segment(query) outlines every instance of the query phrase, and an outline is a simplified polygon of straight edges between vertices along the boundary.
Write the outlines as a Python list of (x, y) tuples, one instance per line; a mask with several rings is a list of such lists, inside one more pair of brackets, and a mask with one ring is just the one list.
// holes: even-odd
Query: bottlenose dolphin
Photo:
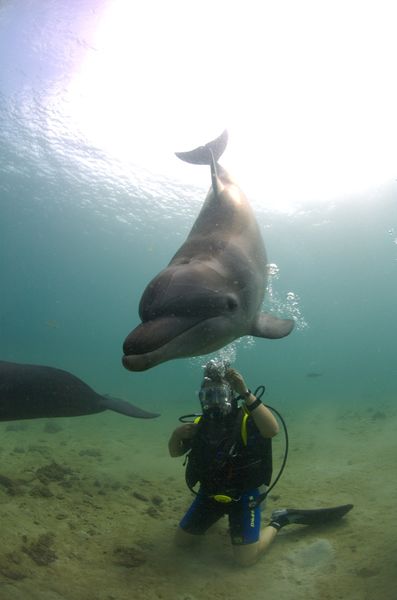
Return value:
[(290, 334), (294, 324), (293, 320), (279, 318), (260, 312), (267, 281), (267, 259), (261, 234), (253, 212), (244, 194), (229, 174), (217, 162), (226, 147), (228, 136), (226, 130), (218, 138), (192, 151), (175, 154), (182, 160), (195, 164), (210, 165), (212, 185), (200, 212), (186, 240), (166, 268), (149, 283), (142, 296), (139, 307), (139, 314), (142, 322), (126, 338), (123, 347), (123, 366), (132, 371), (142, 371), (171, 359), (208, 354), (245, 335), (267, 338), (280, 338)]
[(86, 415), (111, 410), (134, 418), (153, 418), (160, 415), (145, 411), (123, 400), (109, 396), (97, 394), (94, 390), (77, 377), (66, 371), (51, 367), (29, 364), (22, 364), (0, 361), (0, 421), (18, 420), (39, 418), (68, 417)]

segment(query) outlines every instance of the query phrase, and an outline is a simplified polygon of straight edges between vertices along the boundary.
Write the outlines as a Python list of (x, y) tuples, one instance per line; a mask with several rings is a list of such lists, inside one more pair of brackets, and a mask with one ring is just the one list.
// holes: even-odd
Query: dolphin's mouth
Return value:
[(141, 324), (128, 335), (123, 345), (124, 355), (122, 359), (123, 366), (130, 371), (144, 371), (156, 365), (171, 359), (203, 355), (216, 350), (235, 339), (234, 335), (225, 337), (224, 332), (213, 326), (213, 321), (218, 321), (219, 317), (207, 319), (199, 318), (181, 318), (168, 316)]
[(201, 317), (187, 317), (165, 316), (163, 317), (142, 323), (131, 332), (124, 341), (123, 350), (125, 356), (145, 354), (157, 350), (172, 340), (196, 325), (204, 319)]

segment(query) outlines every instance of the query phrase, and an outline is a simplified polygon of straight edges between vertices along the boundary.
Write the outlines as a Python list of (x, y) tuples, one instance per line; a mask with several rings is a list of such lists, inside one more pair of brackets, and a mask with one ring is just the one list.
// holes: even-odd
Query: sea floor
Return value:
[[(82, 418), (1, 423), (0, 509), (1, 513), (0, 600), (229, 600), (279, 598), (286, 600), (395, 600), (397, 596), (397, 521), (395, 517), (396, 482), (395, 475), (397, 414), (391, 402), (385, 401), (380, 410), (368, 408), (349, 410), (314, 407), (285, 414), (289, 424), (290, 456), (285, 473), (268, 500), (263, 517), (264, 524), (273, 507), (313, 508), (352, 502), (355, 508), (338, 523), (322, 527), (288, 526), (283, 529), (268, 552), (255, 566), (243, 569), (233, 564), (226, 519), (219, 522), (192, 552), (176, 550), (172, 545), (173, 532), (192, 498), (184, 483), (182, 459), (171, 459), (167, 452), (168, 435), (176, 424), (176, 415), (170, 414), (155, 421), (140, 421), (108, 413)], [(279, 462), (283, 445), (281, 436), (275, 447), (275, 463)]]

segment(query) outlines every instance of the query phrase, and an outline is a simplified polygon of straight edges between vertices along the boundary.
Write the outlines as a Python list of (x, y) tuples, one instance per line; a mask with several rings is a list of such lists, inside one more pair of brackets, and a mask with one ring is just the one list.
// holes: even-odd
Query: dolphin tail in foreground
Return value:
[(218, 195), (222, 189), (222, 185), (218, 178), (217, 169), (217, 163), (226, 148), (228, 140), (228, 133), (225, 129), (222, 134), (217, 138), (204, 145), (187, 152), (175, 152), (176, 156), (182, 160), (191, 164), (208, 165), (211, 167), (211, 172), (212, 186), (215, 194)]
[(144, 410), (124, 400), (114, 397), (107, 395), (103, 395), (101, 405), (106, 409), (111, 410), (130, 417), (137, 418), (149, 419), (154, 418), (161, 416), (157, 413), (152, 413)]

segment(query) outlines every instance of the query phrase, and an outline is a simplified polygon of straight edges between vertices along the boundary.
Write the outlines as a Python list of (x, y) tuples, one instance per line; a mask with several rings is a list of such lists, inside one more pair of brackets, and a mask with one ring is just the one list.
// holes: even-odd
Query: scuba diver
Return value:
[[(175, 545), (185, 548), (195, 543), (216, 522), (224, 515), (228, 515), (231, 541), (235, 560), (240, 566), (251, 566), (265, 552), (282, 528), (289, 524), (321, 524), (341, 517), (352, 508), (351, 504), (328, 508), (307, 510), (295, 509), (277, 509), (272, 512), (269, 524), (261, 530), (261, 503), (267, 495), (272, 475), (272, 439), (279, 431), (278, 422), (270, 409), (249, 390), (241, 374), (224, 364), (211, 361), (204, 367), (204, 377), (199, 393), (202, 415), (187, 415), (179, 419), (184, 423), (174, 430), (167, 445), (172, 458), (186, 454), (186, 483), (196, 497), (180, 523), (175, 536)], [(185, 418), (196, 417), (193, 422), (186, 422)], [(199, 483), (198, 492), (193, 488)], [(282, 468), (274, 484), (281, 474)]]

